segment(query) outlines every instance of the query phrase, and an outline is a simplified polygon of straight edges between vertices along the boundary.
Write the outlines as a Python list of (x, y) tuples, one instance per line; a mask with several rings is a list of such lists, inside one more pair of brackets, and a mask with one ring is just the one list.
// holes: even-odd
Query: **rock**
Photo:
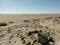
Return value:
[(7, 23), (9, 23), (10, 24), (15, 22), (11, 21)]
[(7, 26), (7, 23), (2, 23), (4, 22), (0, 23), (0, 26)]

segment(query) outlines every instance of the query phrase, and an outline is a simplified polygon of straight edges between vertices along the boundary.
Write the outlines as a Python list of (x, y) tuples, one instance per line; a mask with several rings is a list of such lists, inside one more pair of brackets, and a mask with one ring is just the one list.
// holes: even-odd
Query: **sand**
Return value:
[[(60, 45), (60, 18), (59, 17), (60, 17), (60, 14), (0, 14), (0, 23), (3, 23), (4, 22), (4, 23), (7, 23), (7, 26), (0, 26), (0, 37), (3, 37), (3, 38), (0, 38), (0, 45), (27, 45), (28, 42), (31, 42), (31, 45), (32, 45), (35, 39), (38, 40), (38, 33), (34, 34), (31, 35), (31, 36), (27, 36), (28, 33), (29, 33), (30, 30), (32, 32), (36, 30), (39, 32), (41, 29), (42, 33), (41, 33), (43, 36), (45, 36), (45, 33), (48, 33), (49, 32), (54, 41), (54, 42), (52, 42), (53, 44), (50, 44), (50, 45)], [(22, 37), (27, 37), (23, 39), (26, 41), (24, 44), (21, 43), (24, 42), (21, 39), (20, 35), (22, 35)], [(35, 42), (34, 45), (45, 45), (40, 43), (40, 42)], [(34, 36), (36, 38), (30, 39), (31, 38), (31, 36)], [(24, 22), (24, 20), (28, 20), (29, 22)], [(1, 36), (3, 33), (5, 36)], [(12, 39), (9, 39), (13, 35)], [(9, 30), (9, 31), (12, 31), (10, 32), (9, 33), (7, 32)], [(42, 26), (42, 28), (38, 26)], [(19, 34), (19, 36), (16, 35)], [(11, 22), (9, 23), (9, 22)], [(26, 38), (28, 38), (26, 39)], [(35, 44), (35, 43), (37, 43)], [(50, 18), (49, 17), (50, 17)], [(38, 19), (39, 19), (39, 20)], [(35, 20), (35, 21), (34, 21)], [(58, 20), (58, 21), (57, 21)], [(27, 25), (28, 25), (28, 26)], [(26, 27), (27, 26), (27, 27)], [(47, 28), (47, 29), (46, 29)], [(42, 38), (43, 39), (43, 38)], [(29, 44), (28, 45), (29, 45)], [(48, 44), (47, 44), (48, 45)]]

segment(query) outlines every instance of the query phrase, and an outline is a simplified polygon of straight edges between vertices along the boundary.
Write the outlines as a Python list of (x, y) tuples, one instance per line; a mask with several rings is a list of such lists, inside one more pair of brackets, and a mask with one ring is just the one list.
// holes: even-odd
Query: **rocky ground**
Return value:
[(60, 17), (59, 16), (57, 17), (48, 17), (41, 19), (35, 19), (29, 20), (25, 20), (21, 21), (24, 23), (17, 25), (19, 24), (12, 25), (13, 23), (15, 22), (10, 22), (7, 24), (12, 24), (10, 25), (12, 26), (6, 26), (3, 28), (2, 29), (3, 25), (1, 28), (1, 24), (0, 27), (0, 45), (60, 45)]

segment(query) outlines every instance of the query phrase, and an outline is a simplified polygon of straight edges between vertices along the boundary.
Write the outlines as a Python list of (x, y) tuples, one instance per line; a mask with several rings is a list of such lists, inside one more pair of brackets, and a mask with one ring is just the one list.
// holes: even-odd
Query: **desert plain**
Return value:
[(60, 14), (0, 14), (0, 45), (60, 45)]

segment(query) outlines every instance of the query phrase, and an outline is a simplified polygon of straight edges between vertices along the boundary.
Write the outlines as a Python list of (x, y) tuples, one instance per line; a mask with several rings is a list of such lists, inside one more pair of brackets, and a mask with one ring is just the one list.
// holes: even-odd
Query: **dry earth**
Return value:
[(60, 14), (22, 14), (24, 15), (20, 14), (0, 14), (0, 45), (60, 45)]

